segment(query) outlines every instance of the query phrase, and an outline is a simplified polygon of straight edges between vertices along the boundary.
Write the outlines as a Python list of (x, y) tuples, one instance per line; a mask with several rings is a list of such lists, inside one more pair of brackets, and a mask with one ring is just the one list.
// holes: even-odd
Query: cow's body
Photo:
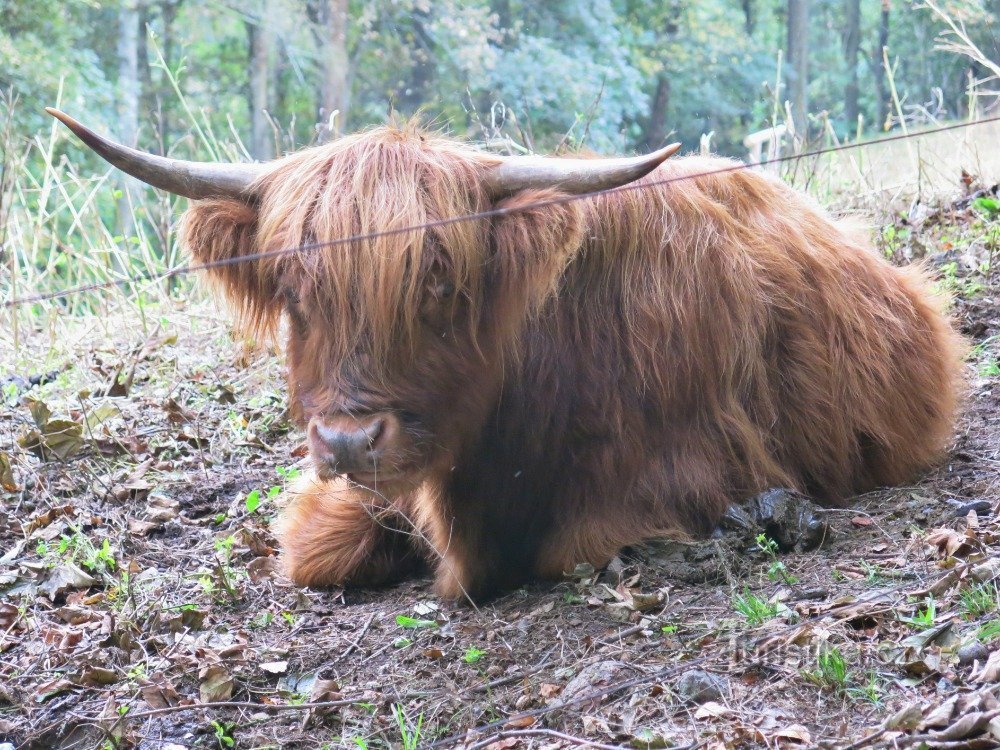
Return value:
[[(585, 201), (583, 240), (540, 315), (527, 323), (500, 379), (469, 387), (485, 403), (455, 406), (482, 414), (443, 478), (396, 499), (417, 544), (439, 563), (440, 588), (445, 594), (480, 593), (512, 586), (528, 578), (557, 576), (582, 561), (603, 565), (623, 545), (662, 534), (703, 534), (711, 530), (729, 503), (772, 486), (794, 486), (831, 505), (855, 493), (908, 480), (938, 457), (952, 429), (960, 373), (961, 343), (933, 302), (919, 272), (892, 267), (788, 187), (748, 172), (730, 171)], [(343, 519), (324, 527), (321, 506), (368, 504), (364, 491), (339, 484), (309, 482), (287, 513), (284, 538), (293, 576), (307, 583), (377, 582), (397, 574), (418, 556), (379, 558), (351, 557), (349, 574), (331, 541)], [(728, 169), (727, 161), (689, 158), (662, 166), (648, 181)], [(356, 553), (368, 522), (365, 511), (343, 544)]]

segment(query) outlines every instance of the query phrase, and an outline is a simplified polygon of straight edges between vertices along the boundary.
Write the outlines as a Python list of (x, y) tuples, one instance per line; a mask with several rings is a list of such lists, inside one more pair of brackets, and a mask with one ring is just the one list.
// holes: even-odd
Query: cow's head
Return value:
[[(293, 412), (307, 427), (310, 450), (321, 477), (344, 473), (357, 482), (383, 490), (420, 481), (431, 473), (448, 471), (469, 435), (485, 418), (524, 325), (556, 290), (561, 273), (581, 242), (582, 216), (578, 202), (551, 202), (560, 195), (586, 193), (622, 185), (643, 176), (677, 150), (676, 144), (646, 157), (589, 160), (530, 157), (500, 158), (409, 127), (375, 129), (264, 164), (213, 164), (184, 162), (145, 154), (105, 140), (62, 113), (50, 111), (109, 162), (151, 185), (194, 199), (185, 218), (184, 242), (197, 261), (215, 264), (211, 270), (250, 328), (276, 330), (283, 315), (287, 320), (288, 358)], [(510, 210), (463, 222), (448, 219), (505, 208)]]

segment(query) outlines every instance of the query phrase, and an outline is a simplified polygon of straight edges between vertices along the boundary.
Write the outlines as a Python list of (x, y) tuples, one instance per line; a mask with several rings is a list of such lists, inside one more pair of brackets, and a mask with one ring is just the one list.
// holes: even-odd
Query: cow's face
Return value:
[[(292, 411), (306, 427), (311, 455), (321, 476), (346, 475), (353, 481), (387, 491), (395, 485), (422, 481), (431, 472), (447, 472), (495, 399), (505, 367), (517, 353), (517, 339), (530, 316), (537, 313), (556, 289), (563, 268), (580, 242), (580, 213), (575, 205), (545, 207), (467, 221), (437, 224), (441, 220), (500, 207), (517, 207), (551, 198), (552, 192), (528, 190), (495, 204), (481, 187), (480, 176), (488, 164), (481, 154), (412, 133), (382, 130), (288, 158), (266, 177), (253, 227), (247, 234), (250, 252), (269, 252), (304, 246), (311, 249), (247, 264), (256, 269), (225, 269), (222, 273), (243, 275), (237, 285), (222, 276), (227, 291), (241, 307), (259, 318), (285, 312)], [(204, 202), (188, 216), (188, 243), (197, 255), (199, 238), (212, 232), (198, 217), (213, 210)]]
[(680, 147), (676, 143), (647, 156), (588, 160), (490, 156), (409, 128), (381, 128), (262, 165), (185, 162), (143, 153), (109, 141), (62, 112), (48, 110), (111, 164), (154, 186), (195, 200), (185, 217), (185, 243), (198, 262), (207, 264), (249, 326), (273, 330), (286, 318), (293, 411), (307, 424), (312, 454), (322, 475), (346, 474), (368, 485), (417, 482), (435, 468), (445, 472), (481, 423), (512, 360), (526, 319), (543, 309), (580, 240), (582, 214), (578, 204), (559, 203), (449, 224), (445, 220), (495, 208), (520, 209), (563, 193), (583, 194), (620, 186), (644, 176)]

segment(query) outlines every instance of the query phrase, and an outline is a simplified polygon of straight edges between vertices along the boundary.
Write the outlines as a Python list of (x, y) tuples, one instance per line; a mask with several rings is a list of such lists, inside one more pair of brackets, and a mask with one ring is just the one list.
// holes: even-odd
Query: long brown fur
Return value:
[[(793, 486), (833, 506), (874, 487), (905, 482), (939, 459), (952, 432), (961, 386), (963, 347), (920, 270), (893, 268), (804, 197), (779, 182), (745, 170), (703, 174), (731, 166), (726, 160), (690, 157), (668, 162), (645, 180), (688, 177), (663, 185), (324, 248), (221, 269), (215, 274), (252, 328), (273, 329), (283, 310), (289, 318), (288, 354), (292, 402), (302, 419), (338, 413), (394, 412), (402, 421), (407, 438), (385, 461), (387, 469), (406, 478), (369, 489), (319, 475), (303, 481), (283, 517), (282, 534), (287, 568), (300, 584), (379, 583), (406, 574), (422, 556), (435, 564), (442, 595), (485, 595), (535, 576), (555, 577), (582, 561), (602, 565), (622, 546), (662, 534), (710, 532), (729, 503), (772, 486)], [(410, 127), (379, 129), (278, 160), (258, 185), (259, 205), (207, 200), (193, 205), (186, 218), (186, 244), (199, 261), (406, 227), (490, 208), (481, 180), (494, 158)], [(526, 206), (559, 194), (529, 190), (505, 201), (506, 207)], [(444, 281), (455, 294), (436, 295)]]

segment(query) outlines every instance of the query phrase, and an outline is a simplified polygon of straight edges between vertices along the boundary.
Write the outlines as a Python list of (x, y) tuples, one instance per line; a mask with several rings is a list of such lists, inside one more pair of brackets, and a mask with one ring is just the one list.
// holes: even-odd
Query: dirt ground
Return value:
[(797, 499), (774, 494), (791, 516), (759, 526), (736, 512), (717, 538), (691, 544), (661, 542), (623, 552), (605, 572), (580, 569), (563, 583), (532, 585), (479, 607), (438, 601), (424, 578), (383, 590), (303, 591), (281, 577), (271, 529), (284, 483), (302, 469), (302, 434), (288, 424), (280, 358), (239, 344), (211, 306), (174, 306), (123, 325), (120, 319), (60, 321), (58, 330), (21, 331), (18, 351), (4, 344), (0, 457), (0, 748), (265, 748), (865, 747), (869, 746), (979, 748), (1000, 746), (1000, 629), (997, 582), (1000, 571), (1000, 276), (988, 267), (1000, 236), (1000, 219), (987, 200), (912, 209), (876, 227), (879, 249), (900, 263), (924, 257), (951, 293), (959, 326), (971, 338), (969, 401), (948, 460), (915, 485), (870, 493), (846, 511), (804, 511), (812, 529), (797, 528)]

